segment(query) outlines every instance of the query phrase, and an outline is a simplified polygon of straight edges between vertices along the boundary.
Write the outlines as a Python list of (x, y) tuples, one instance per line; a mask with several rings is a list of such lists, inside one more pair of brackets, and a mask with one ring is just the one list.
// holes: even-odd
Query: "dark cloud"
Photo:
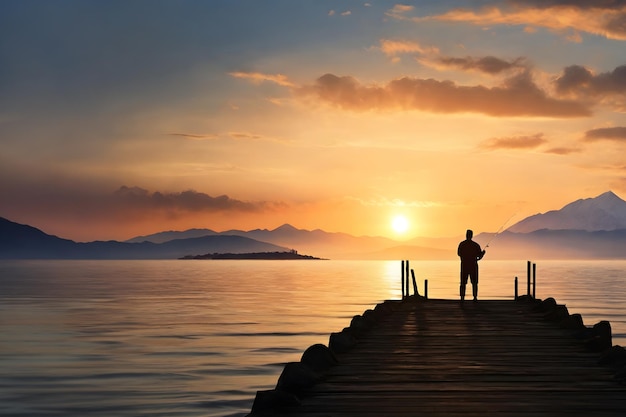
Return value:
[(216, 139), (217, 137), (216, 135), (208, 134), (200, 134), (180, 133), (170, 133), (167, 135), (173, 136), (196, 140), (203, 140)]
[(142, 188), (122, 186), (114, 194), (114, 203), (123, 205), (133, 209), (158, 210), (168, 210), (198, 212), (204, 211), (208, 212), (237, 210), (238, 211), (260, 211), (268, 207), (266, 202), (246, 202), (230, 198), (226, 195), (214, 197), (209, 195), (191, 190), (175, 193), (150, 192)]
[(548, 142), (543, 136), (543, 132), (538, 134), (527, 136), (518, 136), (508, 137), (492, 138), (484, 142), (481, 147), (485, 149), (495, 150), (500, 149), (532, 149)]
[(569, 94), (577, 96), (589, 96), (593, 97), (611, 95), (622, 95), (626, 94), (626, 65), (619, 66), (610, 72), (595, 74), (590, 70), (582, 66), (574, 65), (565, 68), (561, 76), (556, 79), (555, 86), (558, 93), (563, 94)]
[(567, 155), (569, 154), (581, 152), (581, 149), (577, 148), (563, 147), (554, 147), (556, 148), (551, 148), (544, 151), (545, 153), (559, 155)]
[(611, 127), (609, 128), (602, 128), (594, 129), (590, 130), (585, 133), (584, 140), (589, 141), (605, 140), (622, 141), (626, 141), (626, 127)]
[(481, 58), (471, 57), (458, 58), (454, 57), (440, 57), (435, 60), (440, 64), (444, 66), (458, 68), (464, 70), (475, 70), (490, 74), (496, 74), (513, 69), (526, 68), (525, 60), (522, 58), (518, 58), (511, 61), (508, 61), (492, 56), (479, 57)]
[(524, 116), (569, 118), (576, 117), (587, 117), (591, 115), (590, 109), (578, 102), (550, 97), (534, 83), (529, 73), (525, 72), (507, 80), (500, 86), (494, 87), (457, 85), (452, 81), (440, 81), (432, 79), (422, 79), (406, 77), (393, 80), (385, 85), (364, 85), (351, 76), (337, 76), (333, 74), (326, 74), (317, 79), (315, 84), (297, 89), (297, 93), (349, 110), (358, 111), (381, 110), (416, 110), (440, 113), (458, 113), (467, 112), (480, 113), (492, 116)]

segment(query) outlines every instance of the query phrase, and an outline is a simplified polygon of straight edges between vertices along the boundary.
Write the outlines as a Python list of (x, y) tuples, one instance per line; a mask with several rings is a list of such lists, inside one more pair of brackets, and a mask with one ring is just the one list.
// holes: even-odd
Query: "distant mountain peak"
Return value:
[(528, 217), (507, 229), (509, 231), (519, 233), (529, 233), (540, 229), (556, 230), (609, 231), (613, 230), (626, 229), (626, 201), (623, 200), (612, 191), (608, 191), (595, 197), (576, 200), (566, 205), (559, 210), (554, 210)]
[(276, 231), (296, 231), (300, 230), (290, 224), (286, 223), (282, 225), (275, 229), (273, 230)]
[(607, 196), (613, 198), (619, 198), (613, 191), (609, 190), (610, 191), (605, 192), (595, 198), (599, 198)]
[(597, 200), (602, 201), (612, 201), (610, 202), (616, 201), (625, 202), (626, 204), (626, 201), (623, 200), (612, 191), (608, 191), (600, 195), (594, 198)]

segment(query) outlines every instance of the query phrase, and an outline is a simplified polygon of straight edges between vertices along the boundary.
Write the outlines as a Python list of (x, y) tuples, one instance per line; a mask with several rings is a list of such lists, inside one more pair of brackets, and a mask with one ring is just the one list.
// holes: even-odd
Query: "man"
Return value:
[(466, 239), (459, 244), (457, 253), (461, 260), (460, 287), (460, 293), (461, 301), (464, 301), (468, 276), (470, 279), (472, 284), (473, 296), (474, 301), (477, 301), (478, 287), (478, 260), (482, 259), (486, 251), (481, 249), (480, 245), (472, 240), (473, 234), (473, 230), (467, 230), (466, 235)]

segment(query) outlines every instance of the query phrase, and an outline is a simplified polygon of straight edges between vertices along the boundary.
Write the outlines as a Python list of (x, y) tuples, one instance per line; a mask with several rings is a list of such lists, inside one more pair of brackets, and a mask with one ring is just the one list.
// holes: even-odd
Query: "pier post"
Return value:
[(405, 293), (407, 297), (410, 295), (409, 286), (409, 260), (406, 260), (405, 268), (407, 269), (405, 271), (406, 279), (405, 283), (406, 289)]
[(518, 298), (518, 278), (516, 275), (514, 283), (514, 299), (517, 300)]
[(425, 294), (424, 296), (427, 300), (428, 298), (428, 280), (426, 279), (424, 283), (424, 290)]
[(533, 300), (535, 297), (535, 290), (537, 287), (537, 264), (535, 263), (533, 263)]
[(401, 262), (401, 285), (402, 299), (404, 299), (405, 295), (405, 286), (404, 282), (405, 278), (405, 262), (403, 259)]
[(531, 296), (531, 261), (527, 261), (527, 295)]
[(412, 282), (414, 291), (414, 295), (417, 297), (419, 295), (417, 286), (416, 281), (415, 274), (413, 269), (411, 269)]

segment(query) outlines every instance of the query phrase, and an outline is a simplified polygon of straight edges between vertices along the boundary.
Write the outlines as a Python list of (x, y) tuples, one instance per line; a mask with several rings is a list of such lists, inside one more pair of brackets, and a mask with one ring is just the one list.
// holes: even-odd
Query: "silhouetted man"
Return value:
[(465, 297), (466, 287), (469, 276), (472, 284), (473, 296), (474, 301), (477, 301), (478, 289), (478, 260), (482, 259), (486, 251), (481, 249), (480, 245), (472, 240), (473, 234), (473, 230), (467, 230), (466, 235), (466, 239), (459, 244), (457, 253), (461, 260), (460, 285), (460, 293), (461, 301), (463, 301)]

